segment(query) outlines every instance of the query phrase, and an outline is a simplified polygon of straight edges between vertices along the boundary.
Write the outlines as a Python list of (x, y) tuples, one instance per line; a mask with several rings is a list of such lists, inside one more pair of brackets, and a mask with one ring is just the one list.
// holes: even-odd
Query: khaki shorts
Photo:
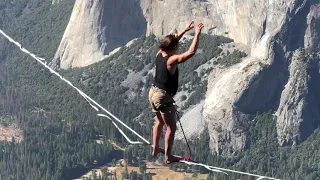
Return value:
[(149, 101), (151, 105), (153, 113), (154, 112), (159, 112), (163, 114), (172, 113), (170, 112), (175, 111), (175, 107), (174, 102), (172, 95), (168, 94), (163, 90), (153, 86), (150, 88), (149, 95)]

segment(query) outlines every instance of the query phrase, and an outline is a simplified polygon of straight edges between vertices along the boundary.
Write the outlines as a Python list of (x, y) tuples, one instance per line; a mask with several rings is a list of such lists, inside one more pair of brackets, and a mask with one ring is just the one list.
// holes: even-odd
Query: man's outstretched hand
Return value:
[(201, 23), (197, 25), (195, 29), (195, 35), (199, 35), (200, 34), (202, 29), (203, 29), (204, 25)]
[(186, 32), (190, 30), (194, 27), (193, 25), (194, 21), (190, 21), (187, 25), (184, 30)]

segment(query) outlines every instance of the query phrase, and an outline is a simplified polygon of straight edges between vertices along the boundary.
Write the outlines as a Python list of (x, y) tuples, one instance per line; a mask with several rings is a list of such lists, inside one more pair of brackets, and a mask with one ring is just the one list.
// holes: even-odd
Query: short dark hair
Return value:
[(159, 48), (164, 51), (169, 51), (174, 50), (175, 46), (177, 46), (179, 41), (179, 39), (173, 35), (168, 35), (160, 41)]

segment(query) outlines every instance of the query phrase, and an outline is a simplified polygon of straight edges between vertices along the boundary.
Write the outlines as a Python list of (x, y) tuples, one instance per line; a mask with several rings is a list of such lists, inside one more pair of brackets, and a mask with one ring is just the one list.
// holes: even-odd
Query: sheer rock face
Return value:
[[(312, 49), (319, 49), (320, 21), (320, 5), (319, 1), (311, 1), (306, 4), (304, 9), (297, 13), (295, 19), (297, 22), (294, 24), (287, 23), (291, 26), (299, 27), (294, 31), (284, 31), (282, 34), (283, 37), (291, 39), (292, 43), (287, 45), (287, 54), (293, 51), (293, 55), (289, 68), (289, 78), (281, 95), (279, 108), (276, 113), (277, 117), (277, 124), (278, 140), (281, 145), (294, 145), (299, 143), (306, 139), (320, 124), (320, 104), (318, 103), (320, 99), (319, 92), (320, 88), (318, 84), (320, 79), (319, 68), (319, 54), (313, 54)], [(297, 48), (303, 48), (307, 50), (303, 51)]]
[[(288, 80), (284, 87), (279, 101), (280, 103), (276, 112), (277, 118), (277, 124), (278, 140), (281, 145), (294, 145), (299, 143), (306, 139), (320, 124), (319, 102), (320, 96), (315, 92), (319, 91), (319, 87), (318, 83), (320, 79), (319, 72), (319, 56), (313, 53), (311, 49), (319, 48), (319, 35), (320, 31), (319, 27), (320, 23), (320, 1), (309, 1), (295, 11), (294, 15), (286, 24), (285, 28), (280, 34), (282, 42), (282, 46), (288, 60)], [(288, 30), (291, 26), (293, 30)], [(305, 48), (302, 50), (299, 48)]]
[(320, 28), (319, 23), (320, 25), (320, 3), (311, 5), (309, 14), (307, 16), (306, 21), (307, 27), (305, 32), (304, 45), (306, 47), (314, 47), (318, 49), (319, 49), (320, 45)]
[(308, 137), (319, 124), (319, 105), (320, 99), (316, 92), (320, 89), (315, 83), (319, 78), (319, 68), (317, 60), (310, 63), (303, 62), (300, 57), (300, 48), (319, 48), (320, 20), (320, 0), (284, 0), (280, 1), (270, 0), (167, 0), (103, 0), (77, 0), (70, 21), (55, 57), (55, 63), (64, 69), (89, 65), (100, 60), (116, 47), (122, 46), (127, 42), (136, 37), (153, 34), (159, 37), (166, 35), (173, 29), (182, 30), (188, 21), (193, 19), (196, 23), (201, 22), (205, 24), (204, 33), (228, 36), (238, 43), (244, 44), (250, 49), (249, 54), (241, 63), (227, 68), (214, 67), (208, 81), (208, 89), (205, 101), (202, 110), (203, 118), (208, 124), (211, 141), (210, 146), (215, 153), (225, 156), (234, 156), (245, 149), (248, 143), (246, 129), (256, 112), (264, 112), (271, 109), (275, 111), (279, 143), (283, 145), (299, 143)]
[(319, 73), (317, 68), (314, 63), (308, 64), (306, 61), (305, 54), (298, 50), (294, 54), (289, 69), (290, 76), (288, 81), (281, 95), (279, 108), (276, 113), (278, 122), (277, 125), (278, 139), (280, 144), (284, 145), (288, 144), (293, 145), (302, 141), (306, 139), (320, 123), (319, 122), (320, 115), (319, 110), (319, 106), (316, 101), (319, 99), (319, 95), (313, 93), (319, 89), (319, 85), (315, 82), (319, 80)]
[[(318, 88), (316, 84), (311, 82), (307, 77), (309, 75), (314, 82), (320, 76), (316, 72), (318, 68), (315, 63), (308, 65), (303, 65), (304, 63), (297, 60), (297, 57), (292, 55), (300, 48), (318, 47), (319, 43), (318, 32), (315, 27), (319, 26), (319, 1), (284, 1), (266, 4), (265, 8), (266, 14), (263, 26), (263, 32), (261, 37), (251, 41), (251, 55), (240, 64), (226, 70), (218, 75), (213, 72), (208, 82), (209, 86), (204, 111), (204, 115), (209, 124), (209, 128), (211, 139), (211, 147), (218, 154), (227, 156), (234, 155), (246, 148), (247, 135), (245, 130), (250, 122), (251, 116), (258, 112), (263, 112), (270, 109), (277, 110), (276, 115), (276, 119), (279, 143), (283, 145), (299, 143), (307, 138), (319, 125), (319, 105), (311, 102), (317, 95), (313, 92)], [(260, 69), (255, 66), (260, 63)], [(305, 70), (307, 73), (300, 73)]]
[(202, 0), (198, 1), (184, 0), (163, 0), (158, 1), (142, 0), (141, 7), (142, 5), (143, 12), (147, 20), (147, 34), (153, 33), (159, 36), (165, 35), (173, 29), (183, 29), (189, 20), (195, 20), (196, 23), (201, 22), (205, 24), (204, 33), (222, 35), (227, 36), (235, 40), (235, 42), (242, 43), (255, 49), (252, 54), (264, 58), (266, 54), (267, 42), (279, 31), (280, 25), (284, 23), (287, 11), (293, 4), (292, 0), (288, 0), (284, 2), (260, 0), (249, 1), (247, 0), (232, 0), (228, 1), (222, 0)]
[(112, 50), (116, 48), (124, 45), (131, 40), (137, 37), (144, 35), (146, 32), (146, 22), (142, 14), (138, 1), (116, 0), (76, 0), (73, 11), (68, 25), (64, 34), (63, 38), (54, 58), (53, 65), (64, 69), (75, 67), (81, 67), (89, 65), (99, 61)]

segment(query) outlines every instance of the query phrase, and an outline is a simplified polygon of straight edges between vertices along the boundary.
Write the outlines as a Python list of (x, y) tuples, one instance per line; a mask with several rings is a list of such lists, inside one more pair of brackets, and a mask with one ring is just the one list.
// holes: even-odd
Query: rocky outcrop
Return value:
[(73, 67), (79, 67), (86, 66), (99, 61), (112, 50), (116, 48), (124, 45), (132, 39), (146, 34), (146, 23), (141, 11), (138, 1), (114, 0), (110, 0), (106, 1), (102, 0), (76, 0), (73, 11), (68, 25), (65, 32), (62, 40), (54, 58), (52, 65), (53, 67), (67, 69)]
[[(279, 34), (279, 46), (282, 46), (287, 58), (288, 62), (290, 62), (288, 69), (289, 77), (280, 98), (280, 103), (276, 113), (277, 117), (277, 124), (278, 140), (281, 145), (294, 145), (299, 143), (306, 139), (320, 125), (319, 116), (320, 107), (318, 103), (319, 97), (318, 93), (314, 93), (320, 89), (315, 82), (319, 81), (319, 67), (318, 65), (319, 59), (318, 55), (313, 52), (315, 48), (319, 48), (319, 29), (315, 28), (319, 25), (320, 1), (304, 1), (305, 3), (299, 6), (288, 20), (283, 31)], [(292, 58), (290, 57), (289, 53), (293, 54)]]
[(203, 101), (198, 104), (194, 106), (189, 108), (187, 112), (180, 117), (179, 115), (179, 119), (183, 128), (182, 130), (180, 126), (181, 125), (177, 125), (177, 131), (175, 137), (177, 139), (183, 139), (184, 137), (183, 133), (185, 133), (185, 135), (187, 139), (191, 139), (193, 137), (199, 137), (201, 133), (205, 128), (205, 122), (203, 118), (202, 112), (204, 101)]
[(320, 123), (320, 115), (319, 111), (320, 107), (319, 101), (320, 97), (318, 94), (320, 87), (318, 83), (320, 79), (319, 70), (319, 56), (307, 52), (303, 49), (296, 50), (292, 59), (292, 62), (289, 67), (290, 77), (281, 95), (279, 108), (276, 113), (277, 117), (277, 124), (278, 140), (280, 145), (294, 145), (301, 142), (311, 135), (315, 128), (319, 127)]

